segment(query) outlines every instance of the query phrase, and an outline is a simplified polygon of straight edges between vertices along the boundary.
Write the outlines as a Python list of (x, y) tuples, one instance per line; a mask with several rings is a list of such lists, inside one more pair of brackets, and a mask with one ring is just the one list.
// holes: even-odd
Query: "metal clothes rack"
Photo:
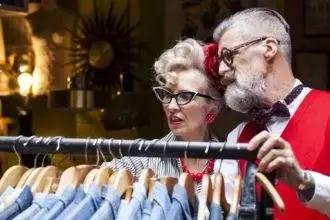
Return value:
[(247, 143), (238, 143), (235, 145), (229, 145), (224, 142), (198, 142), (176, 141), (165, 141), (157, 139), (151, 140), (135, 139), (137, 140), (113, 139), (109, 139), (99, 138), (93, 139), (54, 137), (41, 137), (33, 136), (29, 137), (21, 136), (2, 136), (0, 139), (0, 151), (5, 152), (11, 152), (16, 151), (20, 153), (25, 153), (60, 154), (68, 153), (77, 154), (95, 154), (99, 152), (108, 153), (114, 157), (119, 158), (125, 156), (150, 157), (171, 157), (176, 158), (180, 157), (199, 158), (230, 159), (236, 159), (255, 160), (257, 152), (255, 151), (252, 152), (247, 150)]
[[(75, 138), (53, 137), (41, 137), (33, 136), (29, 137), (23, 136), (2, 136), (0, 139), (0, 152), (32, 153), (33, 154), (63, 154), (67, 153), (76, 154), (96, 154), (100, 153), (109, 154), (115, 158), (120, 158), (124, 156), (151, 157), (168, 157), (177, 158), (181, 157), (198, 158), (229, 159), (243, 159), (254, 163), (258, 151), (247, 151), (247, 143), (237, 143), (234, 145), (230, 145), (225, 142), (198, 142), (176, 141), (166, 141), (158, 139), (150, 140), (139, 139), (133, 140), (120, 139), (88, 138)], [(254, 215), (247, 219), (259, 219), (259, 216), (264, 216), (260, 219), (273, 219), (272, 209), (273, 205), (271, 201), (269, 204), (259, 208), (255, 206), (249, 212), (258, 214)], [(269, 196), (263, 193), (263, 197), (269, 202)]]

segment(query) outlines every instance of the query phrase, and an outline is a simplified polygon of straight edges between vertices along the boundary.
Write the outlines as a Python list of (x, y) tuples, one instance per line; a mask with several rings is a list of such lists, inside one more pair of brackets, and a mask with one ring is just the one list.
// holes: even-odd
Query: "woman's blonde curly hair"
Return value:
[[(154, 65), (154, 69), (156, 74), (155, 78), (157, 83), (162, 86), (168, 85), (171, 86), (175, 86), (177, 82), (177, 73), (185, 70), (195, 70), (197, 71), (206, 76), (208, 83), (207, 88), (209, 95), (217, 99), (221, 100), (222, 96), (217, 90), (206, 74), (204, 68), (204, 55), (202, 43), (192, 38), (190, 38), (180, 41), (173, 47), (169, 49), (162, 53), (158, 60), (155, 61)], [(196, 72), (194, 71), (194, 75)]]

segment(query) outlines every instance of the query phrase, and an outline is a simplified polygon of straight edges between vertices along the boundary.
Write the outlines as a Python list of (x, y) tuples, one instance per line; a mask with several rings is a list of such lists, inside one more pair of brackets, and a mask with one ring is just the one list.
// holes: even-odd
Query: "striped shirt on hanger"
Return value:
[[(129, 169), (136, 179), (140, 176), (140, 174), (144, 169), (149, 168), (153, 170), (157, 178), (160, 178), (164, 176), (179, 177), (182, 172), (181, 166), (179, 158), (173, 158), (151, 157), (124, 157), (119, 159), (114, 159), (110, 162), (103, 164), (103, 166), (111, 167), (115, 170), (125, 169), (123, 168)], [(234, 183), (234, 179), (237, 172), (235, 169), (233, 172), (233, 167), (237, 167), (237, 160), (222, 160), (220, 159), (215, 161), (214, 169), (213, 173), (220, 173), (224, 176), (225, 182), (226, 196), (228, 201), (231, 201)], [(176, 139), (173, 133), (169, 133), (169, 134), (162, 138), (161, 141), (173, 141)], [(201, 182), (196, 184), (196, 195), (199, 195), (202, 189)], [(217, 137), (212, 137), (212, 141), (218, 141)]]

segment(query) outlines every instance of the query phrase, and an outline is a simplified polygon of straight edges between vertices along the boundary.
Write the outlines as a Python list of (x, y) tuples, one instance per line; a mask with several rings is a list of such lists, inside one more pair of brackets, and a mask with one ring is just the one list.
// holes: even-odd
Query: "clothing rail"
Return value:
[(157, 139), (151, 140), (135, 139), (137, 140), (113, 139), (107, 139), (101, 138), (91, 139), (55, 137), (41, 137), (33, 136), (29, 137), (23, 136), (2, 136), (0, 139), (0, 151), (9, 152), (16, 151), (20, 153), (28, 153), (61, 154), (65, 153), (80, 154), (96, 154), (97, 152), (108, 153), (114, 157), (119, 158), (125, 156), (150, 157), (169, 157), (176, 158), (180, 157), (201, 158), (228, 159), (239, 159), (254, 160), (256, 157), (257, 151), (247, 151), (247, 143), (238, 143), (235, 145), (229, 145), (224, 142), (197, 142), (175, 141), (165, 141)]

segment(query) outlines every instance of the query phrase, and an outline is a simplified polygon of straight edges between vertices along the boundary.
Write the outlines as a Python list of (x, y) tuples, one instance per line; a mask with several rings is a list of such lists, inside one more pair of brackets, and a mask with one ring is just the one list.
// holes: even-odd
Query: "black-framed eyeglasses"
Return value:
[(169, 104), (172, 100), (174, 98), (175, 98), (178, 105), (185, 105), (192, 101), (196, 96), (199, 96), (207, 99), (214, 100), (216, 100), (210, 96), (196, 92), (188, 91), (182, 91), (176, 94), (174, 94), (171, 92), (167, 90), (162, 87), (153, 87), (153, 90), (156, 96), (159, 101), (165, 104)]
[[(225, 63), (228, 67), (232, 67), (233, 60), (235, 55), (238, 54), (239, 54), (239, 50), (245, 47), (250, 46), (254, 44), (258, 43), (268, 38), (269, 37), (263, 37), (250, 41), (240, 44), (230, 49), (225, 47), (221, 50), (219, 59)], [(278, 44), (280, 44), (280, 42), (281, 41), (277, 40)]]

